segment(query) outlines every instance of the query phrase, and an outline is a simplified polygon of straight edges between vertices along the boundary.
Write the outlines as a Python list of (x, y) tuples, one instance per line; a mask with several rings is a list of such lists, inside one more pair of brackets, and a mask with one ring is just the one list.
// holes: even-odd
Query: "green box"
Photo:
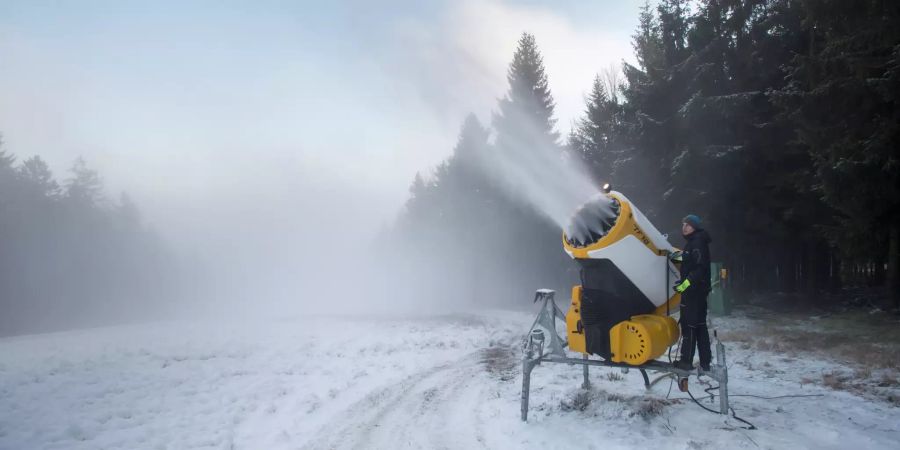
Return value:
[(730, 297), (727, 292), (727, 271), (723, 269), (723, 264), (719, 262), (711, 262), (711, 291), (708, 297), (708, 305), (710, 313), (722, 316), (730, 314), (732, 307)]

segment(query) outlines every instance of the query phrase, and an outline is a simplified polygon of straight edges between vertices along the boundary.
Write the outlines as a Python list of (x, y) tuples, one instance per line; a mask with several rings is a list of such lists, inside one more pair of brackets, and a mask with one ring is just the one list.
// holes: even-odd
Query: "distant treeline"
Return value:
[[(679, 220), (689, 212), (702, 216), (713, 238), (712, 257), (730, 268), (732, 286), (741, 292), (788, 292), (813, 297), (848, 286), (886, 286), (897, 307), (900, 303), (900, 82), (900, 2), (881, 0), (662, 0), (655, 8), (645, 4), (632, 42), (637, 63), (599, 75), (589, 90), (585, 115), (562, 143), (556, 133), (552, 98), (534, 37), (524, 34), (509, 69), (509, 90), (492, 119), (493, 142), (489, 142), (490, 132), (472, 117), (466, 120), (453, 155), (429, 177), (417, 177), (394, 234), (422, 243), (407, 260), (447, 269), (434, 271), (435, 289), (493, 288), (502, 295), (519, 295), (496, 285), (563, 286), (572, 279), (571, 266), (563, 261), (558, 232), (536, 213), (492, 189), (492, 180), (466, 168), (470, 152), (519, 151), (522, 155), (551, 148), (563, 157), (582, 158), (597, 181), (609, 181), (628, 196), (679, 246)], [(540, 134), (516, 135), (522, 129), (541, 130)], [(455, 257), (454, 261), (440, 261), (442, 252)], [(530, 145), (542, 139), (554, 145)]]
[(38, 156), (19, 161), (0, 147), (0, 336), (106, 323), (146, 315), (147, 311), (158, 310), (174, 279), (171, 259), (155, 235), (142, 225), (137, 208), (125, 194), (116, 202), (105, 200), (100, 177), (79, 158), (72, 167), (70, 176), (61, 186), (54, 178), (47, 164)]

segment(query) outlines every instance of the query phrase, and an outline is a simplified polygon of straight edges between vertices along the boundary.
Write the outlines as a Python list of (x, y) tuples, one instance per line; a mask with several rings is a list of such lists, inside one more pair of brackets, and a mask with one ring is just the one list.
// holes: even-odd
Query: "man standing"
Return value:
[(707, 313), (707, 296), (710, 291), (710, 260), (709, 245), (711, 239), (708, 233), (703, 229), (701, 219), (697, 216), (692, 214), (683, 218), (682, 233), (686, 240), (686, 244), (682, 254), (680, 273), (681, 278), (673, 288), (681, 294), (681, 307), (680, 321), (682, 337), (681, 356), (674, 364), (677, 369), (692, 370), (695, 347), (699, 347), (700, 368), (705, 371), (709, 371), (712, 356), (709, 335), (706, 323)]

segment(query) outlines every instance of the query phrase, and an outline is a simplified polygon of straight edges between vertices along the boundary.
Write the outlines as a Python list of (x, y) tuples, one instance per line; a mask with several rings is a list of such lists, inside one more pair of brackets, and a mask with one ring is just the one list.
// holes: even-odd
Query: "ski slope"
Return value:
[[(181, 322), (107, 328), (0, 339), (0, 449), (436, 449), (699, 448), (888, 449), (900, 443), (900, 408), (800, 381), (805, 376), (839, 368), (839, 364), (729, 347), (731, 393), (770, 396), (797, 394), (823, 396), (772, 400), (735, 396), (731, 401), (738, 415), (756, 425), (759, 430), (745, 430), (737, 420), (703, 411), (665, 381), (646, 393), (639, 372), (592, 368), (592, 391), (581, 391), (581, 367), (541, 365), (533, 371), (529, 423), (518, 420), (521, 381), (519, 342), (534, 316), (520, 312), (496, 311), (477, 314), (392, 318), (303, 317), (279, 320)], [(742, 324), (738, 318), (718, 320), (720, 329)], [(703, 395), (703, 387), (690, 380), (695, 397)]]

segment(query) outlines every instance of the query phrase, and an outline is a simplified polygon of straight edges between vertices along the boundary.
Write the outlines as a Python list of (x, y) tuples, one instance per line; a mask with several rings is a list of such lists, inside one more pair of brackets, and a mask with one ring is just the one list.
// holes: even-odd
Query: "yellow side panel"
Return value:
[(581, 325), (581, 302), (582, 286), (577, 285), (572, 288), (572, 302), (566, 314), (566, 323), (568, 339), (568, 348), (572, 351), (586, 353), (586, 342), (583, 328)]
[(632, 365), (641, 365), (660, 356), (677, 340), (679, 335), (676, 321), (670, 317), (650, 314), (633, 316), (630, 320), (621, 322), (610, 329), (610, 344), (612, 355), (610, 359), (614, 362), (624, 363)]

